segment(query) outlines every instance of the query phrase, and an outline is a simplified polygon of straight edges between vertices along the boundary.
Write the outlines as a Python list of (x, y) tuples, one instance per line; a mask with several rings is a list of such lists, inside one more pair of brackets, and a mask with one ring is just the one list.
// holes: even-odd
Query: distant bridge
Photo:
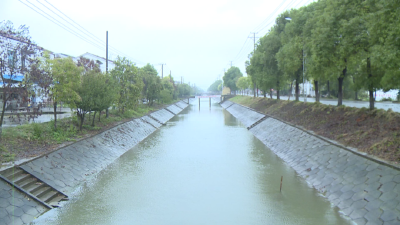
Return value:
[(195, 96), (198, 98), (219, 98), (222, 96), (220, 95), (208, 95), (204, 96)]

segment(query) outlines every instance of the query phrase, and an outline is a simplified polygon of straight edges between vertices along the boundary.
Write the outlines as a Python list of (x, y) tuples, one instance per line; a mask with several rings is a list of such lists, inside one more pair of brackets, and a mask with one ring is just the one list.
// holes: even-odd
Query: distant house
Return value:
[[(88, 52), (79, 56), (79, 57), (77, 58), (82, 57), (92, 60), (100, 65), (100, 69), (102, 72), (106, 72), (106, 59), (103, 57), (98, 56)], [(108, 71), (113, 70), (111, 69), (115, 68), (115, 64), (114, 61), (110, 60), (108, 60)]]
[(2, 110), (3, 102), (3, 95), (12, 96), (7, 105), (8, 107), (12, 108), (18, 105), (22, 104), (28, 100), (26, 96), (22, 97), (20, 93), (24, 93), (25, 88), (20, 85), (23, 81), (26, 73), (30, 66), (30, 59), (37, 57), (36, 53), (41, 53), (44, 49), (31, 42), (27, 39), (10, 34), (0, 30), (0, 57), (2, 68), (1, 67), (2, 77), (0, 75), (0, 110)]
[[(3, 76), (4, 80), (0, 79), (0, 97), (3, 95), (5, 86), (15, 88), (15, 93), (12, 93), (12, 99), (7, 106), (10, 108), (14, 108), (18, 104), (24, 102), (23, 106), (28, 106), (29, 103), (33, 104), (46, 101), (46, 97), (39, 95), (38, 88), (37, 84), (33, 84), (32, 89), (35, 93), (31, 96), (26, 96), (30, 99), (22, 99), (18, 92), (20, 92), (19, 84), (23, 82), (25, 75), (21, 69), (17, 70), (21, 72), (15, 72), (11, 75), (10, 71), (6, 70), (3, 71)], [(40, 57), (40, 55), (33, 55), (32, 52), (21, 50), (18, 52), (15, 51), (13, 46), (18, 46), (18, 44), (24, 42), (17, 38), (4, 34), (0, 32), (0, 41), (9, 43), (5, 49), (0, 49), (0, 53), (6, 54), (7, 56), (4, 63), (20, 68), (29, 68), (29, 57)], [(106, 59), (88, 52), (76, 57), (71, 56), (63, 53), (57, 53), (50, 51), (46, 50), (40, 46), (34, 45), (41, 52), (48, 51), (50, 55), (50, 58), (72, 58), (73, 62), (78, 62), (79, 58), (82, 57), (92, 60), (99, 65), (101, 71), (106, 73)], [(109, 71), (115, 68), (115, 64), (113, 60), (108, 60), (108, 69)], [(2, 98), (0, 98), (0, 111), (2, 110)]]

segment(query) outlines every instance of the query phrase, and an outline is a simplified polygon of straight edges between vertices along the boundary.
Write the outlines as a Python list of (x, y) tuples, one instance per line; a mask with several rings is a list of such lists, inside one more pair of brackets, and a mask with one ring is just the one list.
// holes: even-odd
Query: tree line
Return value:
[[(57, 58), (49, 52), (37, 46), (31, 39), (27, 27), (23, 26), (15, 29), (10, 21), (0, 23), (0, 68), (2, 99), (3, 108), (17, 95), (20, 104), (28, 102), (30, 97), (38, 95), (52, 100), (54, 111), (54, 129), (57, 129), (57, 105), (61, 102), (68, 105), (71, 109), (75, 109), (80, 122), (80, 130), (85, 119), (85, 115), (90, 112), (94, 112), (92, 124), (94, 126), (96, 112), (107, 111), (110, 107), (114, 107), (123, 113), (127, 110), (135, 110), (140, 104), (145, 103), (151, 106), (156, 101), (164, 103), (169, 103), (174, 99), (188, 96), (195, 91), (187, 84), (176, 84), (171, 76), (160, 78), (155, 68), (149, 64), (143, 67), (138, 67), (130, 60), (118, 56), (114, 62), (116, 66), (107, 73), (101, 71), (99, 62), (80, 57), (76, 62), (71, 58)], [(5, 110), (1, 110), (0, 131), (2, 126)], [(23, 79), (20, 83), (15, 81), (17, 77), (23, 75)]]
[(321, 94), (321, 87), (325, 88), (325, 92), (328, 96), (334, 93), (338, 99), (338, 106), (342, 105), (343, 93), (352, 93), (357, 101), (359, 92), (368, 91), (369, 109), (374, 109), (374, 91), (381, 89), (385, 91), (400, 88), (400, 25), (400, 0), (320, 0), (298, 9), (292, 9), (284, 12), (277, 17), (273, 26), (266, 35), (259, 39), (255, 51), (249, 54), (249, 59), (246, 63), (246, 70), (254, 89), (258, 88), (265, 93), (276, 89), (277, 98), (280, 98), (281, 91), (294, 86), (296, 99), (299, 100), (299, 85), (304, 78), (313, 82), (317, 103)]

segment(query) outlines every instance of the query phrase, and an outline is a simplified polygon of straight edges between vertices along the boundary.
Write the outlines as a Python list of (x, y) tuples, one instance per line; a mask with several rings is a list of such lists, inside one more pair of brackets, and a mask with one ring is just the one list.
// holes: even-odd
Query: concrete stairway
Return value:
[(16, 167), (13, 167), (0, 172), (0, 174), (8, 183), (12, 184), (33, 198), (48, 206), (54, 207), (58, 207), (58, 203), (63, 200), (68, 200), (68, 197), (64, 194), (58, 191), (52, 187), (20, 168)]

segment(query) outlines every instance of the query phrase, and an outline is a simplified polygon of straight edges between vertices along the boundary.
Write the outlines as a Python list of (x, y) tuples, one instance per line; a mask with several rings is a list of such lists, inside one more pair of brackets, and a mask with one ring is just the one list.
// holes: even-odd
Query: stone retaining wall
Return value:
[[(271, 150), (289, 165), (312, 186), (330, 201), (333, 206), (337, 206), (343, 214), (349, 217), (357, 224), (400, 224), (400, 171), (387, 165), (381, 164), (362, 156), (355, 154), (350, 150), (333, 144), (307, 132), (273, 118), (267, 118), (249, 130)], [(248, 127), (250, 122), (255, 121), (251, 118), (261, 118), (265, 116), (248, 108), (226, 101), (221, 105)], [(247, 114), (250, 118), (242, 118)]]
[(150, 116), (152, 119), (156, 119), (157, 121), (158, 122), (162, 122), (160, 123), (164, 124), (174, 116), (175, 115), (165, 109), (163, 109), (158, 111), (157, 111), (150, 114)]
[(167, 109), (172, 112), (172, 113), (177, 114), (182, 110), (181, 108), (175, 105), (171, 105), (165, 108)]
[[(147, 116), (124, 123), (92, 137), (75, 143), (60, 149), (49, 154), (20, 165), (21, 168), (33, 175), (64, 194), (69, 195), (82, 183), (89, 177), (96, 174), (116, 159), (155, 131), (162, 125), (159, 122), (165, 123), (173, 117), (173, 114), (164, 109), (161, 109)], [(4, 182), (0, 178), (0, 224), (23, 224), (28, 223), (45, 211), (46, 209), (38, 203), (31, 199), (22, 192), (16, 190)], [(184, 110), (174, 105), (169, 107), (177, 113)], [(182, 108), (186, 108), (188, 104), (182, 101), (178, 103)]]

